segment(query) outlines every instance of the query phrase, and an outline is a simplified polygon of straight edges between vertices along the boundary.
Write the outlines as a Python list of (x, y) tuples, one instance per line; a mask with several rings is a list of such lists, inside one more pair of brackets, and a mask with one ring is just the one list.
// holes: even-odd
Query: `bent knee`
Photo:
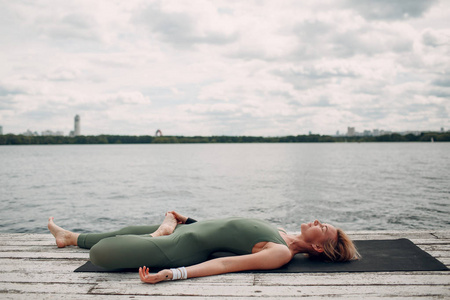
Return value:
[(111, 254), (111, 248), (109, 247), (107, 239), (104, 239), (93, 246), (90, 250), (89, 254), (91, 262), (95, 265), (98, 266), (108, 269), (118, 269), (117, 262)]

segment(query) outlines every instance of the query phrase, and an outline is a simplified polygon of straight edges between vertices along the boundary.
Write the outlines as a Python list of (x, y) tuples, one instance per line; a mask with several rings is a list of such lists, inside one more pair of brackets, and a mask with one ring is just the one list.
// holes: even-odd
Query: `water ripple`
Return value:
[(21, 146), (0, 147), (1, 166), (0, 171), (0, 232), (46, 232), (46, 218), (52, 214), (66, 228), (83, 232), (113, 230), (129, 224), (152, 224), (161, 222), (166, 211), (174, 209), (200, 220), (230, 216), (255, 217), (265, 219), (290, 231), (298, 231), (301, 223), (319, 219), (349, 230), (449, 229), (450, 201), (448, 183), (450, 179), (450, 143), (373, 143), (369, 144), (257, 144), (147, 145)]

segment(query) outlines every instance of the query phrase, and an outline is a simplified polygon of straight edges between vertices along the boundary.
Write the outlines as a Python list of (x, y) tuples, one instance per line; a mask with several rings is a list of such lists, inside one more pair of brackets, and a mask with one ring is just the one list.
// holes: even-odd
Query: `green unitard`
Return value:
[(255, 244), (262, 242), (272, 242), (287, 245), (276, 228), (263, 220), (242, 218), (228, 218), (224, 219), (202, 221), (187, 225), (182, 224), (177, 226), (174, 232), (170, 235), (159, 237), (151, 237), (149, 234), (155, 231), (159, 226), (131, 226), (115, 232), (92, 234), (81, 234), (78, 238), (78, 247), (90, 249), (90, 258), (93, 264), (109, 269), (135, 268), (143, 266), (158, 268), (167, 268), (192, 265), (206, 261), (212, 253), (220, 251), (232, 252), (239, 255), (250, 254)]

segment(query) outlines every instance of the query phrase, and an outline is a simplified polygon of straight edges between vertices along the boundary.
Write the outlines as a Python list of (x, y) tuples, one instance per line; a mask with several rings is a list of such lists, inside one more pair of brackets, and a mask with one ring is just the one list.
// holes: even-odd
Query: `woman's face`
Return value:
[(321, 223), (317, 220), (313, 221), (315, 222), (301, 224), (301, 233), (304, 241), (311, 244), (322, 245), (329, 239), (337, 240), (337, 229), (333, 226), (329, 224)]

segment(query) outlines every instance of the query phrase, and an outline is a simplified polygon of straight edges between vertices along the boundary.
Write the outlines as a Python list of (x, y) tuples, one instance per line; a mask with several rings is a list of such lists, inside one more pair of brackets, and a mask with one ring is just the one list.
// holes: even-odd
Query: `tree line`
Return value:
[(354, 137), (342, 136), (316, 135), (317, 134), (278, 137), (244, 136), (152, 136), (148, 135), (138, 136), (112, 135), (82, 136), (71, 137), (65, 136), (31, 136), (8, 134), (4, 135), (0, 135), (0, 145), (29, 145), (70, 144), (146, 144), (183, 143), (312, 143), (352, 142), (428, 142), (432, 141), (439, 142), (450, 142), (450, 132), (423, 132), (419, 135), (410, 134), (402, 135), (396, 133), (377, 136), (352, 136)]

